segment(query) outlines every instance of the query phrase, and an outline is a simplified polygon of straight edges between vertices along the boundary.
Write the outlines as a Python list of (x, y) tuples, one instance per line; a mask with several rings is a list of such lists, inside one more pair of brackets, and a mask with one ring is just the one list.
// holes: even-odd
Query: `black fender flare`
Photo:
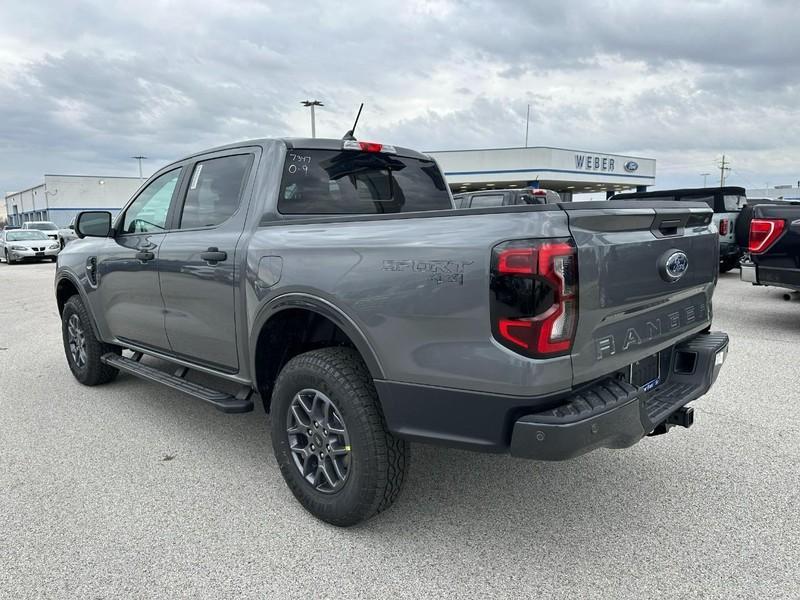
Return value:
[(250, 372), (256, 375), (256, 348), (259, 336), (263, 328), (272, 317), (285, 310), (298, 308), (317, 313), (333, 322), (347, 335), (361, 355), (373, 379), (384, 379), (384, 373), (379, 359), (371, 343), (358, 325), (341, 309), (329, 301), (314, 295), (304, 292), (290, 292), (276, 297), (269, 301), (260, 308), (254, 321), (250, 336)]
[(83, 286), (75, 275), (68, 271), (63, 271), (57, 274), (54, 285), (54, 290), (57, 296), (58, 285), (63, 281), (67, 280), (75, 287), (90, 317), (92, 329), (96, 338), (102, 340), (99, 329), (97, 325), (97, 321), (85, 290)]

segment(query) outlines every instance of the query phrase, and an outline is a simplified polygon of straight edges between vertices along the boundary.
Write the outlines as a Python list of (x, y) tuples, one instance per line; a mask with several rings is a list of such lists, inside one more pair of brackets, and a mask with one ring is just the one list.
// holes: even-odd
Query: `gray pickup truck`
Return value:
[(409, 439), (543, 460), (562, 460), (599, 448), (622, 448), (676, 425), (690, 426), (694, 415), (686, 404), (708, 392), (727, 354), (728, 336), (710, 330), (719, 246), (708, 204), (683, 202), (594, 202), (513, 206), (456, 210), (441, 170), (430, 157), (408, 149), (353, 140), (285, 139), (251, 141), (209, 150), (168, 165), (153, 175), (115, 218), (103, 211), (81, 212), (74, 227), (79, 238), (59, 253), (55, 289), (67, 361), (74, 376), (86, 386), (109, 382), (121, 371), (177, 388), (226, 412), (251, 411), (256, 393), (271, 414), (271, 441), (285, 481), (303, 506), (320, 519), (342, 526), (355, 524), (387, 508), (397, 498), (407, 470)]

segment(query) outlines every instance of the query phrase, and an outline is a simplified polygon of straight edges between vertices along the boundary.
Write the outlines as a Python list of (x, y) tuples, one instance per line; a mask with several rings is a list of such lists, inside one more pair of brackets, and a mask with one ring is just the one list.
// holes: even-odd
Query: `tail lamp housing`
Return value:
[(777, 240), (782, 235), (785, 225), (784, 219), (753, 219), (750, 224), (749, 239), (749, 252), (752, 254), (761, 254), (768, 250)]
[(728, 219), (720, 219), (719, 226), (719, 236), (723, 237), (729, 234), (729, 226), (730, 224)]
[(493, 248), (491, 282), (491, 314), (493, 335), (498, 342), (508, 348), (531, 358), (543, 358), (567, 354), (572, 348), (577, 323), (578, 293), (577, 249), (569, 238), (544, 240), (521, 240), (502, 243)]

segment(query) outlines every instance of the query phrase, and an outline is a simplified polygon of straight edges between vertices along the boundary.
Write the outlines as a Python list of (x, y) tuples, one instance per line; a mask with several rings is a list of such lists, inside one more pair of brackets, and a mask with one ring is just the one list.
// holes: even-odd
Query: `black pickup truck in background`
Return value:
[(552, 190), (539, 189), (526, 187), (526, 188), (484, 190), (482, 191), (454, 194), (455, 208), (482, 208), (508, 206), (554, 204), (563, 201), (559, 194)]
[(741, 259), (741, 279), (756, 285), (775, 286), (800, 291), (800, 202), (777, 201), (773, 203), (757, 204), (751, 207), (752, 215), (749, 225), (748, 253)]

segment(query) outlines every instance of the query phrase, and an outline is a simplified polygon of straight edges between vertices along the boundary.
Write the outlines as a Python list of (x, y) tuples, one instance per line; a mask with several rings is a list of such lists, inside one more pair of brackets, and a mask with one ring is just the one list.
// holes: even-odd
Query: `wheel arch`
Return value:
[[(341, 345), (353, 347), (360, 355), (373, 379), (383, 379), (384, 372), (377, 354), (361, 328), (342, 310), (327, 300), (304, 293), (290, 293), (278, 297), (265, 304), (258, 313), (253, 325), (250, 343), (250, 367), (255, 387), (262, 397), (264, 405), (268, 411), (272, 386), (279, 371), (291, 358), (303, 352), (321, 347)], [(280, 344), (281, 352), (269, 356), (268, 351), (271, 344)]]
[(89, 315), (93, 332), (98, 339), (101, 339), (100, 333), (97, 324), (92, 308), (85, 291), (76, 278), (68, 273), (63, 273), (57, 276), (55, 287), (55, 293), (59, 316), (62, 316), (64, 307), (69, 298), (74, 295), (78, 295), (83, 303)]

